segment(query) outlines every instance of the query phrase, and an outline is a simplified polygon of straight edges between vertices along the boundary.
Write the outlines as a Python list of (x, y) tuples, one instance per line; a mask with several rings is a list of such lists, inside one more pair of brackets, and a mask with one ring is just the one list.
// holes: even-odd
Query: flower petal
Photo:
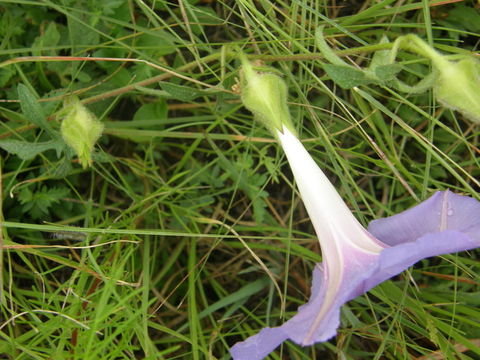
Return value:
[[(389, 217), (372, 221), (369, 225), (368, 231), (381, 241), (391, 246), (403, 243), (414, 241), (419, 238), (430, 233), (437, 233), (444, 230), (455, 230), (464, 233), (473, 239), (480, 242), (480, 202), (472, 198), (452, 193), (448, 191), (437, 192), (428, 199), (418, 205), (399, 214)], [(461, 251), (461, 245), (457, 251)], [(463, 250), (467, 250), (466, 246)]]
[(347, 267), (344, 272), (340, 283), (333, 287), (329, 277), (328, 269), (325, 265), (325, 262), (317, 264), (313, 271), (312, 286), (312, 294), (308, 302), (299, 308), (297, 314), (281, 326), (284, 333), (288, 334), (288, 338), (299, 344), (304, 346), (326, 341), (330, 339), (336, 335), (336, 331), (340, 323), (340, 309), (343, 304), (363, 293), (363, 283), (370, 278), (377, 265), (378, 255), (366, 255), (359, 252), (356, 263), (350, 263), (346, 260)]
[(234, 360), (259, 360), (265, 357), (285, 340), (290, 339), (301, 345), (308, 345), (329, 340), (336, 335), (336, 330), (340, 323), (340, 308), (345, 303), (391, 277), (396, 275), (423, 258), (480, 247), (480, 202), (470, 198), (454, 194), (448, 191), (436, 193), (429, 199), (411, 209), (391, 217), (373, 221), (369, 226), (370, 233), (365, 230), (355, 218), (332, 185), (298, 139), (285, 126), (282, 132), (278, 131), (277, 136), (286, 154), (303, 200), (319, 239), (324, 261), (316, 266), (313, 272), (312, 293), (308, 303), (300, 307), (296, 315), (279, 327), (263, 329), (260, 333), (236, 344), (231, 350)]
[[(248, 338), (247, 340), (235, 344), (230, 351), (234, 360), (260, 360), (265, 357), (283, 342), (292, 336), (290, 332), (300, 326), (300, 331), (305, 333), (306, 327), (304, 323), (305, 319), (311, 318), (316, 316), (326, 289), (324, 285), (324, 275), (321, 264), (317, 264), (313, 271), (311, 296), (309, 302), (303, 305), (298, 309), (298, 313), (288, 321), (281, 326), (273, 328), (267, 327), (263, 329), (257, 334)], [(338, 327), (339, 316), (333, 316), (334, 321), (330, 322), (330, 328), (326, 332), (330, 334), (329, 338), (335, 335), (336, 328)]]
[[(427, 200), (412, 208), (394, 216), (372, 221), (369, 227), (370, 233), (392, 247), (383, 249), (379, 254), (368, 253), (356, 247), (340, 249), (345, 267), (339, 282), (332, 282), (322, 262), (313, 269), (312, 292), (309, 302), (300, 307), (296, 315), (279, 327), (263, 329), (260, 333), (236, 344), (231, 350), (234, 360), (261, 360), (284, 341), (290, 339), (301, 345), (307, 345), (328, 340), (336, 335), (336, 330), (340, 322), (340, 308), (345, 303), (391, 277), (400, 273), (421, 259), (442, 254), (472, 249), (480, 246), (480, 201), (446, 191), (436, 193)], [(326, 296), (333, 300), (326, 302)]]
[(455, 194), (447, 190), (442, 192), (437, 192), (427, 200), (414, 207), (399, 214), (390, 217), (372, 221), (369, 225), (368, 229), (370, 233), (385, 243), (393, 246), (382, 251), (380, 255), (380, 261), (379, 268), (371, 278), (365, 283), (365, 291), (394, 276), (411, 266), (420, 260), (425, 258), (472, 249), (480, 246), (480, 202), (472, 198)]
[(334, 284), (336, 288), (332, 288), (327, 269), (324, 269), (323, 263), (318, 263), (313, 271), (311, 299), (305, 304), (299, 307), (297, 314), (280, 326), (273, 328), (265, 328), (259, 333), (242, 342), (235, 344), (231, 351), (234, 360), (260, 360), (265, 357), (285, 340), (289, 339), (304, 346), (328, 340), (336, 335), (336, 331), (340, 323), (340, 309), (343, 304), (364, 292), (364, 284), (372, 275), (377, 268), (379, 254), (366, 254), (359, 251), (355, 254), (351, 252), (352, 262), (346, 261), (348, 265), (343, 274), (340, 284)]
[(247, 340), (236, 344), (229, 350), (234, 360), (260, 360), (264, 358), (288, 338), (288, 335), (284, 333), (281, 327), (272, 328), (266, 327), (257, 334), (248, 338)]

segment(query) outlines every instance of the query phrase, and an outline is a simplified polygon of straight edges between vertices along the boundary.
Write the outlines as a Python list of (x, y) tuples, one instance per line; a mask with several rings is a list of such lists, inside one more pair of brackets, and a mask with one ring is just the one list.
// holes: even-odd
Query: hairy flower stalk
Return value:
[(434, 89), (436, 97), (444, 106), (462, 113), (473, 122), (480, 123), (480, 94), (478, 90), (480, 86), (480, 62), (472, 56), (467, 55), (463, 55), (456, 61), (450, 60), (444, 55), (439, 53), (416, 35), (410, 34), (397, 38), (390, 55), (392, 64), (396, 55), (398, 48), (402, 47), (430, 59), (436, 71), (434, 74)]
[[(276, 109), (274, 105), (286, 100), (286, 94), (273, 90), (286, 88), (281, 78), (269, 72), (268, 77), (254, 70), (244, 59), (243, 70), (242, 98), (246, 107), (256, 115), (260, 112), (259, 120), (265, 123), (279, 141), (287, 157), (304, 203), (318, 237), (322, 252), (323, 262), (316, 265), (313, 272), (311, 296), (309, 302), (298, 309), (298, 313), (279, 327), (262, 329), (259, 333), (232, 347), (231, 354), (235, 360), (259, 360), (265, 357), (285, 340), (290, 339), (303, 346), (325, 341), (335, 336), (340, 322), (340, 309), (343, 304), (367, 291), (378, 284), (401, 272), (421, 259), (442, 254), (470, 249), (480, 246), (480, 203), (471, 198), (454, 194), (448, 191), (435, 193), (432, 197), (415, 207), (395, 216), (373, 221), (367, 230), (358, 222), (333, 186), (292, 131), (288, 112), (282, 114), (281, 119), (289, 119), (287, 124), (277, 122), (279, 117), (269, 118), (286, 107), (286, 103)], [(262, 93), (256, 92), (257, 84), (261, 84)], [(261, 107), (268, 103), (268, 111)], [(264, 89), (273, 89), (269, 93)]]
[[(410, 34), (398, 37), (390, 48), (375, 52), (368, 68), (362, 69), (351, 65), (342, 60), (328, 45), (323, 34), (323, 25), (316, 29), (316, 44), (323, 56), (331, 64), (324, 64), (323, 67), (328, 76), (341, 87), (345, 89), (350, 89), (356, 86), (373, 83), (385, 86), (391, 86), (402, 92), (420, 94), (433, 87), (436, 98), (442, 105), (450, 109), (461, 112), (465, 117), (474, 122), (480, 123), (480, 69), (480, 61), (471, 54), (456, 54), (453, 58), (442, 54), (436, 50), (415, 34)], [(430, 60), (433, 66), (433, 72), (423, 77), (416, 85), (409, 85), (399, 79), (398, 74), (402, 69), (401, 63), (395, 62), (399, 49), (415, 53)], [(388, 38), (384, 36), (379, 44), (389, 44)]]

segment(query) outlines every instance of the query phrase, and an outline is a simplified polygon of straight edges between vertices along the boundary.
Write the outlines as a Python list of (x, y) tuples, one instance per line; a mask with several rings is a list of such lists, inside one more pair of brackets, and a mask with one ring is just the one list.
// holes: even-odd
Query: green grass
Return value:
[[(1, 150), (1, 234), (0, 359), (229, 359), (228, 348), (267, 325), (275, 326), (287, 319), (308, 299), (312, 268), (321, 258), (318, 242), (295, 187), (286, 159), (271, 136), (240, 104), (239, 96), (231, 90), (239, 75), (236, 48), (282, 71), (290, 89), (289, 102), (295, 125), (305, 145), (362, 223), (405, 210), (436, 191), (447, 188), (479, 199), (479, 126), (438, 105), (432, 92), (412, 96), (383, 86), (367, 85), (346, 91), (336, 86), (323, 70), (324, 59), (315, 46), (315, 29), (324, 24), (328, 42), (347, 63), (365, 67), (384, 33), (392, 40), (407, 33), (416, 33), (436, 48), (454, 55), (477, 51), (480, 28), (478, 4), (473, 2), (383, 1), (198, 1), (46, 0), (40, 1), (0, 0), (0, 140), (28, 141), (27, 156)], [(480, 351), (480, 259), (478, 250), (428, 259), (344, 306), (337, 340), (304, 348), (288, 342), (271, 355), (270, 359), (479, 359)], [(73, 93), (105, 124), (105, 131), (94, 151), (93, 166), (84, 171), (70, 152), (50, 147), (32, 155), (33, 148), (58, 136), (63, 100)], [(428, 63), (410, 53), (400, 52), (397, 60), (404, 64), (401, 79), (410, 84), (429, 73)], [(18, 102), (18, 85), (22, 83), (34, 100)]]

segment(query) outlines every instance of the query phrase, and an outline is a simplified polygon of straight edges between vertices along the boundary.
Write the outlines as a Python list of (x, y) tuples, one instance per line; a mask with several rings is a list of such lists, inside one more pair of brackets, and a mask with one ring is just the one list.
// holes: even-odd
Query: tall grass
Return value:
[[(51, 140), (18, 98), (18, 84), (25, 84), (54, 130), (58, 132), (63, 101), (74, 93), (106, 126), (89, 169), (83, 171), (72, 155), (51, 148), (22, 158), (20, 150), (1, 151), (1, 269), (0, 359), (229, 359), (228, 348), (267, 325), (279, 325), (309, 298), (311, 268), (322, 258), (316, 237), (295, 187), (286, 160), (265, 128), (254, 122), (232, 89), (239, 78), (237, 49), (282, 71), (290, 89), (290, 109), (301, 139), (362, 223), (401, 211), (445, 187), (479, 199), (478, 126), (436, 104), (432, 92), (414, 96), (371, 84), (347, 91), (336, 86), (323, 72), (324, 59), (315, 47), (315, 28), (324, 24), (329, 43), (348, 63), (365, 67), (383, 35), (393, 39), (405, 33), (415, 33), (440, 50), (451, 53), (476, 52), (480, 32), (478, 6), (472, 2), (382, 1), (193, 1), (49, 1), (0, 1), (0, 96), (0, 140), (16, 140), (28, 147)], [(478, 251), (428, 259), (344, 306), (341, 327), (335, 340), (305, 349), (289, 342), (270, 356), (276, 359), (477, 359), (480, 355), (480, 260)], [(397, 59), (403, 64), (402, 79), (411, 84), (429, 73), (428, 63), (402, 51)]]

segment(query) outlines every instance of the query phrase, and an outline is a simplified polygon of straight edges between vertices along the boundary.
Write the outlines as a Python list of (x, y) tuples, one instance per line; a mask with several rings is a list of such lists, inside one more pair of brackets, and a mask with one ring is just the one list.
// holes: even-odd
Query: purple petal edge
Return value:
[(270, 328), (270, 327), (264, 328), (257, 334), (248, 338), (248, 339), (233, 346), (230, 350), (233, 359), (238, 360), (259, 360), (264, 358), (282, 343), (288, 339), (288, 335), (284, 333), (281, 327)]
[[(372, 221), (368, 229), (377, 239), (390, 246), (381, 252), (374, 261), (365, 261), (363, 271), (346, 271), (350, 278), (342, 280), (335, 299), (320, 323), (311, 341), (303, 341), (300, 337), (311, 324), (311, 320), (316, 317), (326, 292), (327, 277), (320, 262), (313, 271), (312, 294), (308, 303), (300, 307), (296, 315), (279, 327), (263, 329), (260, 333), (232, 346), (231, 353), (235, 360), (260, 360), (264, 358), (284, 341), (290, 339), (301, 345), (307, 345), (328, 340), (336, 335), (336, 330), (340, 322), (340, 309), (343, 304), (393, 276), (398, 274), (423, 258), (472, 249), (480, 246), (480, 202), (472, 198), (455, 194), (448, 191), (437, 192), (425, 201), (414, 207), (399, 214), (390, 217)], [(346, 268), (353, 265), (346, 261)], [(335, 259), (325, 259), (331, 262)]]
[(413, 241), (429, 233), (438, 233), (445, 230), (456, 230), (467, 234), (477, 241), (480, 241), (480, 202), (473, 198), (456, 194), (448, 190), (435, 192), (431, 197), (419, 204), (407, 210), (395, 215), (385, 218), (374, 220), (368, 225), (368, 231), (379, 240), (390, 246)]

